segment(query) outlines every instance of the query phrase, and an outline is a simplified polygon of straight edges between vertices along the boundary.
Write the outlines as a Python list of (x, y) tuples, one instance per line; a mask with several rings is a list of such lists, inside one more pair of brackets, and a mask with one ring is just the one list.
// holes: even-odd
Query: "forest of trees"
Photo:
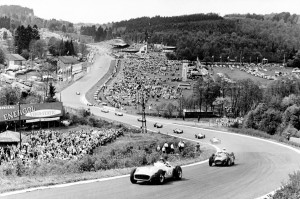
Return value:
[(174, 17), (162, 17), (158, 16), (150, 18), (146, 17), (123, 21), (113, 24), (113, 36), (120, 36), (128, 41), (140, 42), (145, 40), (145, 35), (149, 35), (149, 43), (162, 43), (166, 45), (173, 45), (177, 47), (176, 56), (177, 59), (183, 59), (196, 60), (197, 56), (201, 60), (205, 59), (212, 60), (213, 56), (215, 61), (227, 61), (227, 58), (241, 60), (244, 62), (259, 61), (266, 57), (271, 62), (282, 63), (284, 59), (293, 59), (300, 46), (300, 27), (297, 23), (298, 19), (298, 15), (292, 15), (288, 13), (280, 13), (269, 15), (259, 15), (251, 14), (235, 16), (234, 15), (223, 18), (215, 14), (202, 14)]
[(262, 87), (256, 82), (250, 79), (245, 79), (232, 82), (225, 81), (223, 78), (214, 79), (208, 76), (208, 77), (199, 78), (195, 87), (195, 92), (193, 96), (183, 96), (178, 99), (182, 107), (176, 107), (179, 109), (198, 109), (200, 106), (203, 112), (212, 111), (220, 116), (226, 116), (231, 118), (240, 117), (245, 117), (244, 127), (260, 130), (272, 135), (277, 134), (285, 136), (289, 132), (293, 137), (300, 129), (300, 80), (296, 77), (283, 77), (268, 84), (267, 87)]
[(0, 28), (3, 28), (10, 29), (10, 18), (5, 16), (6, 17), (0, 17)]
[(102, 28), (100, 25), (98, 28), (94, 25), (92, 26), (82, 26), (80, 30), (80, 33), (83, 35), (92, 36), (96, 42), (112, 39), (113, 37), (112, 33), (112, 29), (110, 28)]

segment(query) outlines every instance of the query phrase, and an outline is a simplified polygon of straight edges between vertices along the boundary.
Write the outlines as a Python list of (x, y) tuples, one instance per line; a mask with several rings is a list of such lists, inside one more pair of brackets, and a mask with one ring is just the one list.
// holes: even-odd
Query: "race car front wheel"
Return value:
[(165, 176), (163, 170), (159, 170), (157, 174), (159, 174), (156, 176), (158, 176), (158, 180), (157, 178), (158, 181), (158, 184), (163, 184), (165, 180)]

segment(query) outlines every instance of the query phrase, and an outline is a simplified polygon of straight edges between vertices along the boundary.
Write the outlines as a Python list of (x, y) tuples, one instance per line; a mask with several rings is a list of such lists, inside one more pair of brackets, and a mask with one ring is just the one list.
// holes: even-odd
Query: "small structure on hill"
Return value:
[(7, 54), (6, 57), (6, 61), (8, 69), (10, 67), (14, 67), (15, 65), (19, 65), (19, 66), (23, 65), (23, 62), (27, 60), (20, 55), (18, 54)]
[(63, 79), (69, 80), (68, 79), (72, 78), (72, 75), (74, 75), (74, 73), (82, 70), (82, 65), (75, 57), (71, 56), (59, 56), (58, 58), (57, 65), (60, 69), (59, 70), (60, 73), (62, 73)]

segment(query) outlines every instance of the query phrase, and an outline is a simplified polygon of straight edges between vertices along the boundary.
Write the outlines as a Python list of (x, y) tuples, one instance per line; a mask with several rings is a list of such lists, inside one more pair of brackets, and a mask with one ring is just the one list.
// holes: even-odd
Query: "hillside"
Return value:
[(202, 60), (211, 61), (228, 61), (229, 59), (239, 61), (242, 59), (245, 62), (256, 61), (261, 62), (263, 58), (267, 58), (269, 62), (276, 62), (281, 63), (285, 60), (292, 59), (297, 51), (300, 47), (300, 35), (299, 16), (295, 14), (285, 13), (273, 14), (266, 15), (257, 15), (253, 14), (243, 15), (228, 15), (221, 17), (216, 14), (200, 14), (170, 17), (162, 17), (158, 16), (150, 18), (145, 17), (114, 23), (112, 29), (114, 36), (120, 36), (126, 40), (137, 42), (144, 41), (147, 36), (150, 43), (163, 43), (166, 45), (172, 45), (177, 46), (176, 57), (182, 59), (196, 60), (197, 57)]
[(29, 25), (32, 26), (36, 25), (40, 28), (49, 28), (50, 31), (62, 31), (68, 33), (72, 33), (76, 31), (72, 23), (67, 21), (53, 19), (47, 20), (41, 18), (34, 15), (34, 13), (33, 9), (28, 8), (19, 6), (17, 5), (4, 5), (0, 6), (0, 28), (13, 29), (14, 29), (21, 25), (25, 26)]

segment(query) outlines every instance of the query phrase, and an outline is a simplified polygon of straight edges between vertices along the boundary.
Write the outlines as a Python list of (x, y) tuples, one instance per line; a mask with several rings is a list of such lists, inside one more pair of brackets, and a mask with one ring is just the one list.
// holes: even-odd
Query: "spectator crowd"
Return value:
[(40, 163), (45, 162), (49, 162), (54, 159), (68, 160), (75, 159), (79, 159), (88, 154), (92, 155), (95, 148), (105, 144), (114, 140), (119, 136), (123, 135), (122, 131), (114, 130), (110, 129), (100, 130), (84, 130), (70, 131), (67, 133), (63, 133), (58, 131), (50, 130), (46, 130), (32, 131), (26, 138), (26, 142), (22, 143), (21, 149), (14, 145), (9, 146), (5, 147), (0, 147), (0, 164), (4, 162), (9, 162), (13, 164), (16, 160), (21, 159), (26, 166), (30, 166), (30, 165), (34, 160)]
[(143, 57), (132, 57), (129, 59), (124, 59), (122, 64), (121, 69), (117, 77), (112, 80), (104, 92), (104, 95), (107, 101), (112, 105), (117, 108), (124, 106), (135, 106), (141, 101), (141, 97), (138, 93), (140, 89), (144, 91), (146, 100), (152, 99), (154, 101), (159, 101), (160, 99), (164, 99), (169, 100), (176, 99), (180, 96), (181, 90), (176, 84), (170, 84), (169, 82), (181, 79), (179, 77), (175, 78), (177, 76), (181, 76), (179, 70), (181, 63), (180, 61), (175, 61), (167, 60), (165, 56), (161, 54), (153, 52), (154, 53), (149, 53), (149, 57), (145, 58)]

